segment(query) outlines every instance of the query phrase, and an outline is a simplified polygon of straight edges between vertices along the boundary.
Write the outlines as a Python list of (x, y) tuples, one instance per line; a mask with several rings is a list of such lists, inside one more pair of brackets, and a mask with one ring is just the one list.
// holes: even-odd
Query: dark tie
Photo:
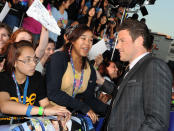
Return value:
[(119, 86), (124, 78), (125, 78), (125, 76), (129, 71), (129, 66), (127, 66), (120, 77), (118, 81), (118, 84), (117, 85)]
[(123, 80), (126, 74), (127, 73), (128, 73), (130, 69), (129, 70), (129, 66), (128, 65), (125, 69), (124, 73), (123, 74)]

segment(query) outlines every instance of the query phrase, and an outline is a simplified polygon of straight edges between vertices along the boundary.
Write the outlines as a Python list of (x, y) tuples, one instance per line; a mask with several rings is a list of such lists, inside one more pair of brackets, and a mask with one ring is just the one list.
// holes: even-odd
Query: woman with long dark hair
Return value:
[(96, 14), (95, 7), (93, 6), (89, 8), (87, 14), (84, 16), (78, 19), (78, 22), (82, 24), (85, 24), (92, 29), (93, 29), (95, 22), (96, 19), (95, 18)]
[(91, 64), (89, 62), (87, 58), (88, 53), (92, 46), (93, 42), (93, 36), (92, 32), (88, 26), (84, 25), (77, 25), (70, 29), (71, 30), (67, 37), (69, 41), (69, 42), (66, 46), (64, 52), (57, 52), (52, 55), (47, 67), (46, 72), (47, 86), (47, 90), (49, 99), (56, 103), (66, 107), (72, 111), (75, 112), (79, 112), (85, 114), (87, 114), (92, 120), (94, 123), (98, 118), (96, 114), (96, 113), (100, 114), (104, 114), (107, 106), (98, 100), (94, 98), (94, 90), (96, 83), (96, 74), (95, 70)]
[(104, 14), (102, 14), (100, 18), (96, 20), (95, 25), (93, 31), (94, 29), (94, 37), (95, 39), (99, 39), (99, 40), (103, 38), (105, 32), (104, 31), (106, 27), (107, 20), (107, 16)]

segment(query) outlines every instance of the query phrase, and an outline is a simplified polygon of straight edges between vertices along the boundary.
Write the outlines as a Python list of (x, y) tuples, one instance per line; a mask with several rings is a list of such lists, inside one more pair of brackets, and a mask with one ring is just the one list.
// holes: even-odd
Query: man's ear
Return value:
[(143, 46), (143, 44), (144, 40), (142, 36), (140, 36), (135, 40), (134, 44), (135, 42), (136, 46)]

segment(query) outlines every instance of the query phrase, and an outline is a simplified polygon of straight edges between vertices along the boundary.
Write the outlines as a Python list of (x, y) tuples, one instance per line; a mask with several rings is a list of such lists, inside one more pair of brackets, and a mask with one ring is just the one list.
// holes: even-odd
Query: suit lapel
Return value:
[(119, 89), (116, 96), (113, 104), (117, 104), (119, 99), (123, 92), (124, 88), (125, 88), (127, 83), (128, 83), (128, 81), (132, 76), (142, 65), (143, 63), (144, 65), (144, 63), (147, 59), (152, 58), (151, 56), (153, 55), (149, 54), (145, 56), (136, 63), (136, 64), (123, 79), (119, 87)]

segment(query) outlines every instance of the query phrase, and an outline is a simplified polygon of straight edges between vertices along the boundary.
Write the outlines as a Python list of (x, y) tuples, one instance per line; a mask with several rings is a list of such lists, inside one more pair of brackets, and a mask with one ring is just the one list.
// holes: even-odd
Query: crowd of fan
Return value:
[[(108, 45), (108, 49), (112, 49), (114, 42), (116, 34), (117, 27), (119, 26), (124, 10), (124, 8), (120, 6), (121, 7), (113, 7), (109, 2), (108, 4), (108, 0), (59, 0), (55, 1), (47, 0), (42, 0), (43, 4), (51, 13), (57, 22), (58, 26), (60, 27), (62, 31), (62, 35), (58, 37), (59, 36), (55, 34), (50, 31), (49, 34), (49, 38), (50, 38), (56, 43), (57, 41), (56, 48), (59, 48), (62, 44), (62, 37), (65, 29), (71, 25), (81, 24), (85, 24), (92, 29), (92, 30), (94, 34), (94, 43), (95, 43), (103, 38), (104, 38), (107, 45)], [(38, 22), (32, 18), (26, 15), (26, 11), (29, 7), (32, 4), (33, 0), (25, 1), (27, 0), (19, 1), (7, 0), (11, 9), (3, 21), (3, 23), (5, 23), (10, 26), (11, 29), (14, 29), (14, 27), (22, 27), (32, 33), (34, 40), (37, 43), (40, 38), (41, 31), (42, 25)], [(138, 18), (137, 14), (131, 16), (130, 18), (134, 19), (138, 19)], [(4, 4), (6, 0), (1, 1), (1, 8), (2, 10)]]
[[(101, 54), (95, 59), (93, 67), (107, 80), (110, 81), (112, 86), (118, 85), (120, 77), (124, 68), (119, 59), (119, 54), (117, 53), (113, 62), (110, 59), (112, 50), (114, 46), (115, 40), (117, 33), (117, 29), (122, 19), (124, 12), (124, 7), (120, 6), (116, 7), (111, 6), (108, 0), (57, 0), (53, 1), (45, 0), (42, 1), (43, 4), (55, 19), (58, 25), (61, 29), (61, 35), (59, 36), (48, 30), (44, 27), (36, 20), (26, 15), (26, 11), (31, 4), (32, 4), (33, 0), (23, 1), (15, 0), (7, 0), (8, 4), (12, 8), (7, 15), (3, 21), (0, 25), (0, 71), (10, 71), (8, 65), (9, 60), (8, 55), (14, 55), (8, 51), (12, 48), (15, 53), (14, 48), (18, 49), (22, 48), (19, 52), (23, 50), (22, 45), (31, 48), (29, 45), (32, 43), (36, 47), (30, 51), (34, 51), (35, 57), (31, 60), (32, 59), (26, 59), (29, 61), (20, 61), (23, 63), (31, 63), (31, 61), (35, 62), (35, 69), (43, 74), (49, 76), (46, 81), (47, 81), (48, 95), (51, 100), (56, 103), (72, 109), (72, 111), (80, 110), (83, 114), (88, 114), (94, 123), (97, 119), (97, 115), (94, 113), (99, 113), (103, 114), (106, 110), (107, 105), (104, 104), (110, 104), (112, 96), (100, 91), (100, 87), (104, 85), (99, 85), (95, 87), (95, 96), (101, 100), (99, 103), (90, 96), (92, 92), (89, 86), (95, 86), (90, 83), (91, 79), (96, 80), (96, 75), (93, 74), (93, 69), (86, 59), (81, 62), (82, 63), (85, 61), (84, 67), (82, 66), (82, 70), (90, 69), (92, 75), (85, 74), (90, 80), (86, 82), (83, 86), (87, 88), (82, 91), (82, 95), (78, 98), (84, 98), (84, 103), (81, 103), (81, 101), (76, 101), (71, 97), (67, 96), (70, 90), (63, 89), (58, 81), (64, 81), (65, 86), (70, 86), (66, 83), (65, 78), (70, 77), (73, 74), (66, 76), (67, 71), (69, 74), (69, 64), (63, 63), (66, 68), (65, 72), (58, 68), (62, 63), (66, 57), (63, 53), (55, 53), (57, 52), (62, 52), (66, 53), (70, 56), (74, 57), (69, 50), (76, 51), (76, 47), (72, 46), (73, 42), (77, 44), (76, 40), (80, 38), (79, 30), (85, 35), (85, 39), (93, 41), (93, 45), (104, 38), (106, 44), (108, 48), (108, 52), (105, 52), (103, 56)], [(54, 52), (54, 55), (49, 62), (48, 70), (45, 70), (48, 60)], [(128, 19), (138, 19), (138, 15), (134, 14)], [(1, 10), (6, 1), (3, 0), (1, 4)], [(92, 102), (97, 103), (92, 105), (85, 100), (89, 100)], [(68, 43), (71, 43), (71, 46), (66, 51)], [(14, 64), (12, 70), (16, 72), (16, 67)], [(70, 114), (68, 110), (63, 109), (65, 113)], [(57, 115), (55, 109), (52, 115)], [(59, 73), (60, 79), (55, 78)], [(59, 92), (55, 92), (59, 85)], [(56, 85), (53, 79), (57, 80)], [(145, 22), (145, 18), (140, 21)], [(19, 29), (15, 30), (15, 27), (19, 27)], [(97, 108), (97, 104), (102, 108)], [(129, 17), (126, 13), (125, 17)], [(84, 77), (85, 81), (88, 78)], [(63, 99), (58, 100), (58, 97)], [(45, 104), (40, 104), (41, 107)], [(78, 67), (78, 63), (75, 63), (76, 65)], [(34, 112), (33, 115), (38, 114)], [(16, 61), (18, 60), (16, 55)], [(57, 70), (58, 74), (56, 74), (55, 74)], [(50, 111), (53, 111), (51, 107)], [(57, 109), (58, 113), (59, 111), (58, 107)], [(74, 65), (71, 63), (73, 68)], [(91, 32), (93, 36), (91, 37)], [(49, 113), (45, 115), (50, 115)], [(34, 76), (38, 74), (36, 73)], [(101, 104), (100, 102), (104, 102)], [(13, 112), (10, 114), (14, 114)], [(27, 41), (20, 41), (25, 40)], [(29, 43), (25, 42), (28, 41)], [(6, 111), (3, 112), (7, 113)], [(21, 115), (26, 113), (20, 114)]]

